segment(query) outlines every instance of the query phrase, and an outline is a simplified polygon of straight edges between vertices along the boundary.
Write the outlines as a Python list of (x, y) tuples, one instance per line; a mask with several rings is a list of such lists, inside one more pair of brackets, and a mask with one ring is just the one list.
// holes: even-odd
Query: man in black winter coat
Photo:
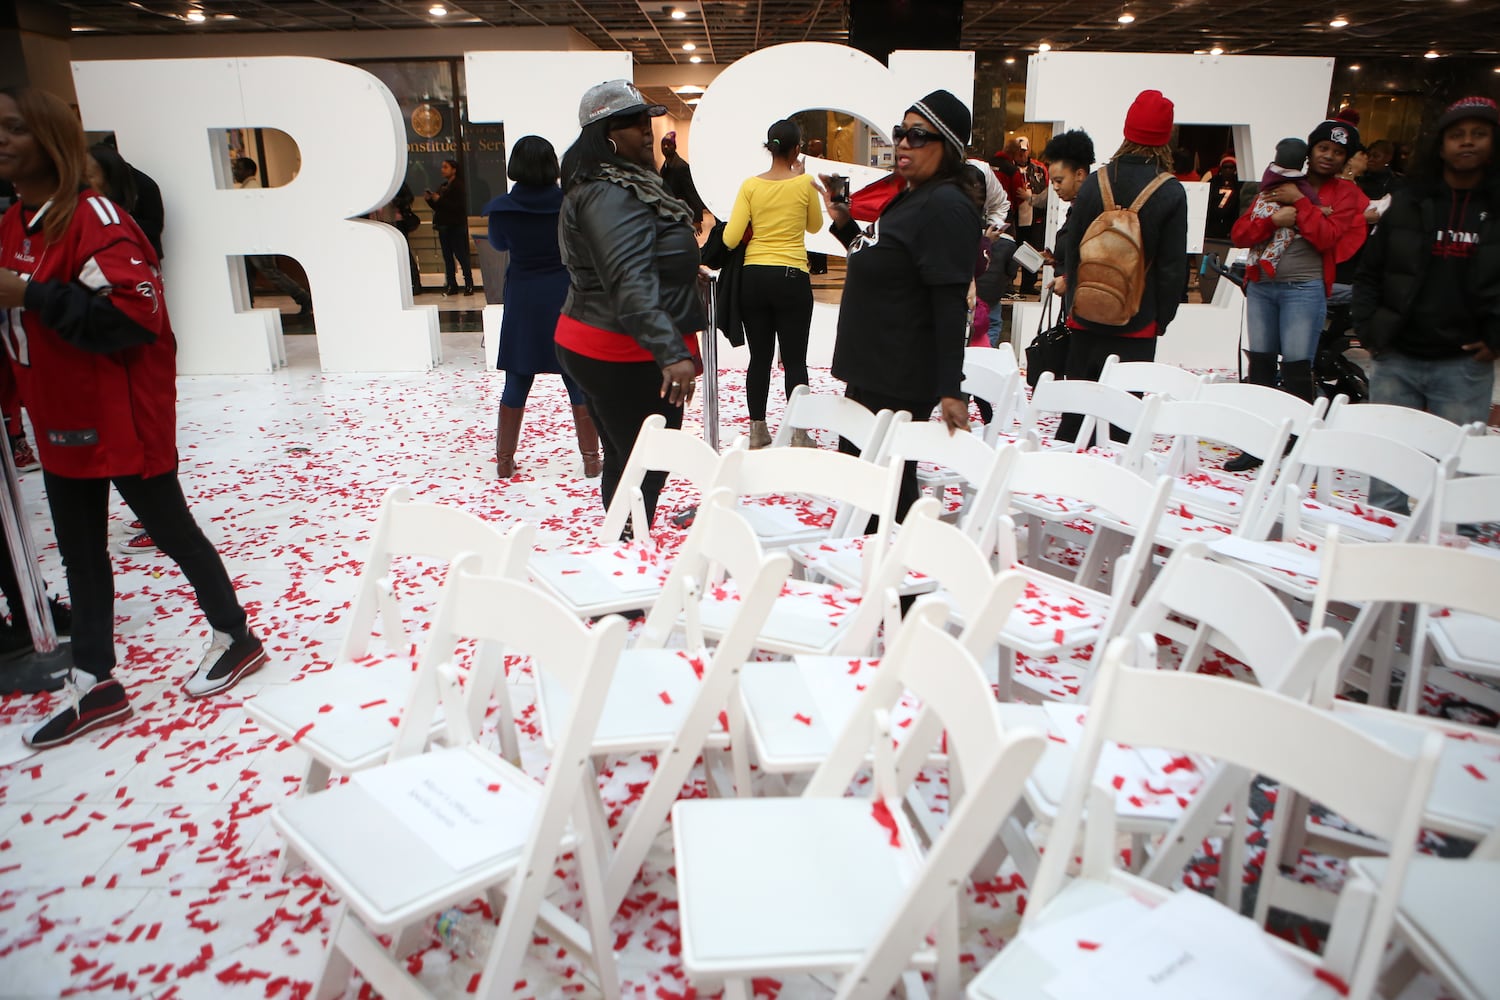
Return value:
[[(1439, 119), (1436, 140), (1417, 176), (1397, 192), (1367, 244), (1354, 287), (1352, 322), (1362, 344), (1374, 355), (1371, 400), (1425, 410), (1456, 423), (1487, 422), (1494, 390), (1494, 362), (1500, 354), (1500, 173), (1494, 162), (1495, 133), (1500, 123), (1500, 108), (1489, 98), (1469, 97), (1452, 104)], [(1371, 503), (1405, 513), (1406, 497), (1386, 484), (1372, 483)]]

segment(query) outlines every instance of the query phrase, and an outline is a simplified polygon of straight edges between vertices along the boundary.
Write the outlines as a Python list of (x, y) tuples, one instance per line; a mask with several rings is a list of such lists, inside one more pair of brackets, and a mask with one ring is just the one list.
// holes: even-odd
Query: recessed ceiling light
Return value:
[(1346, 68), (1350, 71), (1358, 72), (1361, 68), (1360, 64), (1351, 64)]
[(701, 86), (693, 84), (687, 84), (670, 88), (674, 93), (682, 95), (704, 94), (705, 88)]
[(1435, 50), (1429, 50), (1424, 54), (1424, 58), (1431, 60), (1440, 58), (1441, 54)]
[(441, 4), (433, 4), (428, 10), (429, 14), (436, 17), (442, 17), (447, 15), (449, 11), (446, 7)]
[(1344, 16), (1340, 15), (1330, 20), (1329, 25), (1330, 28), (1339, 29), (1347, 26), (1350, 22)]
[(684, 42), (681, 47), (683, 51), (690, 52), (695, 51), (697, 47), (695, 43), (691, 42)]
[(194, 9), (188, 11), (185, 16), (185, 20), (195, 23), (204, 23), (207, 19), (206, 15), (202, 10)]
[(690, 56), (689, 62), (695, 64), (700, 64), (702, 61), (702, 57), (697, 55)]
[(1043, 41), (1038, 46), (1038, 52), (1044, 53), (1050, 51), (1052, 47), (1050, 43)]
[(230, 13), (221, 13), (213, 15), (213, 19), (217, 21), (229, 21), (238, 20), (237, 15)]
[(1117, 18), (1117, 22), (1121, 24), (1127, 24), (1134, 23), (1135, 17), (1128, 10), (1121, 13)]
[(1224, 54), (1224, 48), (1216, 46), (1209, 50), (1209, 54), (1213, 56), (1219, 56)]
[(1003, 62), (1007, 65), (1013, 65), (1016, 61), (1016, 57), (1006, 57)]
[(673, 8), (670, 13), (671, 20), (684, 20), (687, 16), (687, 12), (679, 8)]
[(684, 103), (691, 106), (698, 106), (701, 102), (701, 98), (697, 97), (687, 99)]

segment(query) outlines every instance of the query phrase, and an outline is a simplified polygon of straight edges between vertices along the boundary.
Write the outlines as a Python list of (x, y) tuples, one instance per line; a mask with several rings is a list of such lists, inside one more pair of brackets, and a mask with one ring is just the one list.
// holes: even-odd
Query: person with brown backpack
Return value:
[[(1097, 380), (1109, 355), (1118, 355), (1121, 361), (1154, 361), (1156, 342), (1176, 315), (1187, 271), (1187, 198), (1181, 183), (1172, 176), (1171, 137), (1175, 105), (1158, 91), (1148, 89), (1137, 96), (1125, 117), (1124, 140), (1112, 159), (1082, 183), (1058, 242), (1057, 258), (1067, 262), (1066, 304), (1070, 334), (1066, 378)], [(1066, 414), (1056, 436), (1071, 441), (1076, 435), (1081, 418)]]

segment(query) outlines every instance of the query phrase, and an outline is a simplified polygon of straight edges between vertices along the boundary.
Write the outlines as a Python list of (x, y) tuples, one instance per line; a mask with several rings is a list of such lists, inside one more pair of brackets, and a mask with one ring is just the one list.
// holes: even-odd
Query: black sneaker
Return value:
[(259, 669), (267, 657), (260, 640), (251, 631), (237, 641), (227, 634), (216, 630), (210, 647), (194, 673), (183, 685), (183, 690), (188, 698), (200, 698), (227, 690), (244, 678)]
[(123, 687), (113, 678), (97, 679), (75, 668), (70, 673), (68, 684), (70, 695), (63, 707), (50, 718), (23, 735), (24, 744), (35, 749), (43, 749), (63, 745), (92, 730), (126, 720), (133, 712)]

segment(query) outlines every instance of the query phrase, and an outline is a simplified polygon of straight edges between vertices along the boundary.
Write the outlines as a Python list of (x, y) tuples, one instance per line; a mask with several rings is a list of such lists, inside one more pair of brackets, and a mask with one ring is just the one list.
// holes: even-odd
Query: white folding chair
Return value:
[[(1217, 559), (1228, 560), (1275, 589), (1306, 603), (1313, 599), (1317, 586), (1318, 560), (1316, 549), (1329, 525), (1338, 527), (1343, 537), (1370, 542), (1401, 542), (1420, 535), (1430, 521), (1430, 503), (1443, 467), (1422, 452), (1401, 443), (1351, 431), (1336, 431), (1314, 425), (1301, 435), (1283, 467), (1271, 502), (1263, 507), (1257, 525), (1243, 535), (1210, 542)], [(1346, 494), (1371, 478), (1381, 479), (1407, 494), (1415, 502), (1410, 516), (1391, 512), (1353, 500)], [(1269, 540), (1279, 517), (1281, 539)]]
[[(1117, 429), (1135, 435), (1150, 436), (1157, 397), (1140, 398), (1124, 390), (1093, 381), (1077, 380), (1058, 380), (1049, 372), (1043, 372), (1034, 389), (1021, 430), (1021, 436), (1036, 440), (1042, 449), (1081, 452), (1094, 449), (1096, 454), (1121, 460), (1126, 453), (1126, 447), (1110, 439), (1110, 430)], [(1078, 414), (1084, 418), (1074, 441), (1051, 439), (1042, 441), (1040, 424), (1042, 415)]]
[(1178, 366), (1149, 361), (1121, 362), (1117, 354), (1107, 358), (1097, 382), (1133, 393), (1160, 395), (1178, 401), (1195, 400), (1202, 386), (1208, 382), (1207, 374), (1195, 374)]
[[(1456, 533), (1460, 524), (1490, 524), (1500, 521), (1500, 474), (1440, 476), (1436, 485), (1433, 503), (1432, 530), (1429, 534), (1429, 541), (1440, 542)], [(1473, 545), (1476, 554), (1500, 557), (1500, 549), (1492, 545)], [(1450, 460), (1446, 467), (1450, 468), (1457, 463)]]
[[(1195, 673), (1214, 649), (1235, 658), (1235, 675), (1269, 690), (1306, 699), (1314, 683), (1337, 659), (1342, 640), (1334, 629), (1304, 630), (1271, 591), (1236, 569), (1208, 561), (1206, 547), (1199, 542), (1176, 550), (1120, 631), (1120, 635), (1154, 644), (1158, 635), (1168, 637), (1184, 646), (1178, 670)], [(1206, 836), (1230, 829), (1224, 807), (1245, 788), (1251, 776), (1226, 764), (1203, 767), (1191, 759), (1110, 748), (1099, 772), (1106, 782), (1116, 775), (1123, 781), (1116, 799), (1118, 830), (1133, 837), (1132, 861), (1145, 878), (1169, 888), (1179, 883), (1184, 867)], [(1049, 725), (1055, 737), (1027, 783), (1026, 798), (1032, 814), (1050, 823), (1057, 820), (1079, 731), (1073, 706), (1002, 706), (1002, 719), (1009, 725)], [(1219, 879), (1220, 898), (1237, 909), (1244, 850), (1242, 838), (1226, 848), (1225, 873)], [(1024, 848), (1010, 851), (1027, 882), (1033, 879), (1040, 855)], [(1160, 840), (1156, 851), (1147, 854), (1150, 840)]]
[[(533, 528), (519, 523), (503, 534), (494, 526), (457, 507), (413, 501), (408, 486), (389, 489), (383, 500), (343, 639), (331, 670), (301, 677), (286, 685), (267, 685), (245, 703), (247, 714), (258, 724), (288, 740), (310, 758), (298, 793), (307, 794), (324, 790), (332, 773), (351, 774), (385, 760), (396, 734), (389, 720), (411, 703), (422, 681), (413, 661), (391, 572), (395, 556), (413, 556), (449, 562), (465, 551), (478, 554), (484, 572), (494, 575), (519, 574), (530, 551)], [(472, 666), (482, 685), (492, 686), (505, 711), (509, 706), (500, 649), (481, 645)], [(365, 661), (377, 612), (388, 658)], [(512, 732), (501, 746), (506, 758), (519, 763), (519, 746)], [(439, 719), (425, 723), (424, 735), (438, 735), (444, 723)]]
[(1018, 368), (1013, 351), (984, 347), (966, 347), (964, 358), (964, 379), (961, 390), (983, 400), (992, 406), (992, 419), (983, 429), (981, 436), (990, 447), (998, 447), (1003, 437), (1009, 443), (1016, 441), (1027, 403), (1023, 388), (1023, 375)]
[(1373, 403), (1338, 407), (1322, 421), (1329, 429), (1354, 431), (1397, 441), (1440, 461), (1459, 452), (1468, 437), (1483, 433), (1483, 426), (1479, 424), (1460, 425), (1428, 412), (1398, 405)]
[(1332, 404), (1323, 396), (1310, 403), (1273, 387), (1239, 382), (1209, 382), (1201, 386), (1196, 398), (1200, 401), (1224, 404), (1252, 413), (1274, 424), (1289, 419), (1292, 423), (1291, 434), (1298, 435), (1304, 433), (1315, 420), (1324, 420), (1344, 404), (1345, 400), (1341, 396)]
[[(905, 460), (931, 464), (963, 486), (967, 501), (958, 516), (958, 523), (965, 534), (976, 540), (982, 536), (994, 517), (1001, 492), (1003, 455), (973, 435), (949, 432), (944, 424), (929, 421), (921, 423), (899, 422), (890, 431), (888, 447)], [(792, 545), (789, 550), (794, 560), (810, 573), (848, 588), (859, 589), (865, 578), (864, 554), (865, 536)], [(913, 580), (900, 588), (903, 595), (919, 594), (929, 588)], [(941, 515), (943, 498), (940, 485), (937, 499)], [(892, 535), (899, 536), (899, 528)]]
[[(399, 745), (391, 761), (322, 794), (293, 800), (272, 812), (272, 823), (343, 901), (332, 927), (328, 957), (314, 994), (338, 996), (353, 971), (384, 997), (416, 997), (426, 993), (407, 971), (405, 957), (427, 917), (485, 894), (502, 916), (476, 992), (482, 998), (509, 996), (540, 918), (575, 956), (591, 957), (604, 996), (619, 995), (601, 861), (604, 837), (580, 792), (589, 770), (590, 747), (614, 668), (626, 641), (625, 621), (610, 617), (589, 628), (562, 604), (523, 581), (477, 575), (477, 562), (465, 558), (451, 569), (428, 646), (449, 652), (464, 638), (492, 640), (530, 657), (569, 688), (573, 713), (562, 725), (545, 781), (539, 781), (475, 743), (450, 667), (442, 666), (450, 746), (420, 754), (420, 743)], [(544, 898), (555, 868), (566, 853), (574, 854), (583, 891), (582, 924)], [(376, 935), (391, 935), (394, 944), (384, 949)]]
[[(720, 456), (700, 438), (685, 431), (666, 429), (664, 418), (654, 413), (643, 423), (609, 508), (593, 542), (532, 555), (528, 567), (531, 579), (583, 618), (647, 608), (655, 601), (671, 564), (653, 542), (640, 486), (648, 473), (663, 473), (688, 480), (702, 496), (732, 477), (741, 452), (733, 448)], [(628, 522), (634, 536), (628, 541), (620, 540)]]
[[(939, 997), (957, 994), (958, 891), (993, 831), (1016, 803), (1022, 781), (1045, 742), (1035, 731), (1002, 732), (987, 683), (965, 649), (940, 627), (946, 612), (923, 602), (913, 609), (830, 754), (799, 798), (682, 801), (673, 811), (683, 966), (701, 990), (724, 984), (726, 997), (746, 998), (752, 977), (827, 972), (840, 975), (837, 998), (884, 998), (910, 968), (932, 968)], [(924, 854), (901, 806), (910, 778), (899, 775), (891, 748), (890, 713), (905, 690), (919, 699), (941, 723), (931, 734), (962, 770), (964, 789), (940, 835)], [(873, 754), (875, 776), (869, 797), (847, 797), (850, 781)], [(936, 948), (927, 946), (928, 931), (935, 931)], [(918, 987), (921, 977), (912, 974), (906, 985)]]
[[(1041, 695), (1066, 700), (1085, 697), (1092, 671), (1108, 640), (1117, 633), (1149, 567), (1154, 541), (1171, 483), (1162, 476), (1153, 485), (1123, 467), (1094, 456), (1055, 452), (1017, 452), (1006, 467), (1004, 493), (997, 509), (1004, 511), (1016, 505), (1015, 497), (1026, 496), (1029, 508), (1045, 502), (1054, 518), (1083, 517), (1097, 526), (1091, 544), (1071, 580), (1058, 577), (1032, 555), (1020, 570), (1029, 581), (1024, 599), (1000, 633), (999, 642), (1009, 653), (999, 672), (1000, 699), (1008, 701), (1017, 651), (1032, 657), (1065, 657), (1087, 645), (1095, 648), (1077, 692), (1046, 686)], [(1104, 557), (1109, 556), (1109, 589), (1101, 589), (1097, 582)], [(1104, 534), (1115, 534), (1129, 545), (1123, 550)], [(996, 543), (992, 536), (980, 548)]]
[[(1020, 934), (969, 984), (969, 998), (1017, 1000), (1048, 995), (1065, 984), (1078, 991), (1067, 995), (1121, 995), (1150, 976), (1185, 978), (1211, 990), (1202, 976), (1232, 979), (1246, 995), (1336, 997), (1344, 983), (1349, 996), (1366, 999), (1371, 993), (1419, 832), (1422, 806), (1432, 785), (1441, 738), (1432, 734), (1413, 755), (1394, 750), (1297, 699), (1227, 679), (1124, 666), (1131, 638), (1113, 641), (1102, 665), (1060, 811), (1029, 896)], [(1346, 891), (1321, 958), (1284, 942), (1192, 890), (1176, 893), (1119, 870), (1112, 788), (1095, 784), (1098, 765), (1109, 742), (1206, 755), (1310, 794), (1391, 843), (1388, 882), (1375, 894)], [(1081, 869), (1072, 883), (1063, 884), (1080, 828), (1085, 842)]]
[[(623, 902), (661, 826), (700, 753), (728, 749), (730, 702), (736, 677), (752, 653), (757, 636), (792, 566), (786, 553), (764, 554), (749, 526), (735, 513), (731, 491), (719, 488), (703, 503), (660, 596), (632, 647), (623, 652), (615, 668), (591, 746), (593, 755), (656, 752), (658, 761), (654, 775), (622, 831), (606, 874), (606, 895), (611, 913)], [(552, 750), (572, 712), (572, 694), (564, 680), (542, 669), (537, 674), (537, 703), (544, 743)], [(698, 604), (706, 590), (723, 585), (725, 572), (735, 585), (738, 598), (720, 642), (710, 650), (700, 634)], [(741, 794), (748, 794), (749, 766), (736, 764), (736, 778)], [(677, 633), (685, 633), (681, 648), (666, 648)]]
[(1478, 433), (1464, 438), (1460, 447), (1456, 472), (1460, 475), (1500, 475), (1500, 435)]
[(764, 772), (783, 775), (810, 772), (825, 760), (838, 733), (845, 727), (876, 663), (869, 659), (882, 620), (893, 634), (900, 618), (896, 599), (914, 573), (937, 590), (953, 624), (961, 627), (960, 641), (991, 677), (997, 668), (994, 635), (1010, 615), (1026, 581), (1017, 573), (1004, 573), (997, 579), (984, 552), (958, 528), (938, 520), (938, 502), (926, 497), (912, 506), (898, 537), (836, 651), (829, 655), (799, 655), (787, 660), (747, 664), (740, 680), (739, 696), (756, 762)]
[(893, 414), (888, 410), (873, 413), (859, 403), (843, 395), (813, 393), (807, 385), (796, 386), (789, 398), (782, 420), (772, 441), (771, 447), (789, 447), (794, 431), (801, 430), (813, 434), (820, 431), (831, 435), (830, 446), (837, 448), (839, 436), (848, 439), (867, 460), (878, 461)]
[[(1465, 859), (1418, 857), (1412, 860), (1396, 914), (1393, 934), (1398, 961), (1388, 964), (1381, 981), (1383, 996), (1402, 996), (1412, 970), (1400, 952), (1404, 950), (1439, 979), (1446, 994), (1465, 1000), (1492, 1000), (1500, 977), (1500, 949), (1495, 949), (1493, 929), (1500, 924), (1500, 833), (1493, 833)], [(1379, 858), (1356, 858), (1351, 865), (1351, 877), (1360, 891), (1373, 895), (1388, 876), (1388, 866)]]
[[(1124, 460), (1127, 467), (1140, 469), (1146, 475), (1165, 474), (1172, 477), (1172, 497), (1158, 534), (1158, 542), (1172, 548), (1197, 538), (1211, 539), (1218, 534), (1244, 533), (1256, 524), (1263, 506), (1268, 503), (1292, 424), (1286, 419), (1274, 424), (1252, 413), (1222, 403), (1164, 400), (1158, 407), (1152, 424), (1156, 434), (1174, 439), (1171, 450), (1159, 461), (1154, 461), (1148, 438), (1133, 438), (1129, 448), (1135, 453)], [(1203, 441), (1217, 442), (1254, 455), (1268, 455), (1250, 479), (1205, 469), (1199, 457)]]

